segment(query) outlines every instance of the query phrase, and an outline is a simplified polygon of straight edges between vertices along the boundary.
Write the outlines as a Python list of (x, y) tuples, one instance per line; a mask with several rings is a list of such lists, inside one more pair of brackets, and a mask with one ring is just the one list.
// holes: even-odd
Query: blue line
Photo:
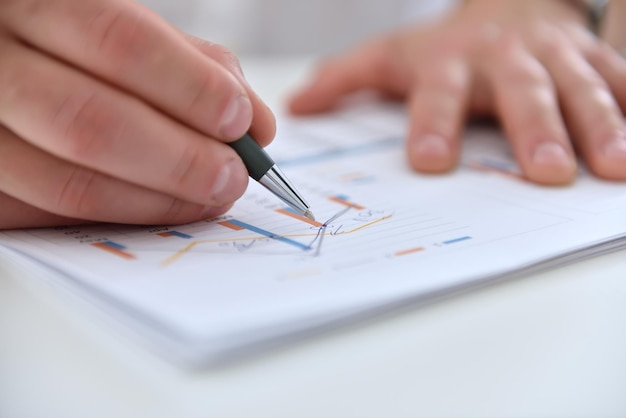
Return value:
[(513, 168), (512, 164), (508, 162), (502, 162), (493, 160), (486, 158), (484, 158), (479, 160), (481, 163), (490, 167), (506, 171), (511, 171)]
[(276, 161), (278, 166), (297, 165), (315, 163), (335, 158), (366, 153), (394, 147), (402, 143), (402, 139), (393, 137), (381, 140), (371, 143), (366, 143), (362, 145), (358, 145), (353, 147), (337, 148), (322, 151), (318, 153), (310, 155), (306, 155), (301, 157), (288, 158), (283, 160), (279, 159)]
[(462, 237), (446, 241), (443, 242), (443, 244), (449, 245), (447, 244), (452, 244), (472, 239), (472, 237), (468, 236), (464, 236), (466, 237)]
[(172, 235), (176, 236), (180, 238), (187, 239), (191, 239), (192, 237), (192, 236), (176, 231), (168, 231), (169, 234)]
[(104, 241), (103, 244), (112, 248), (113, 248), (120, 250), (124, 250), (128, 248), (120, 244), (110, 241)]
[(363, 177), (357, 178), (352, 180), (352, 183), (359, 184), (369, 183), (375, 180), (375, 177), (371, 176), (365, 176), (367, 177)]
[(235, 219), (229, 219), (228, 222), (232, 224), (267, 237), (296, 247), (306, 251), (312, 248), (301, 243), (281, 236), (273, 233), (251, 225), (240, 221)]

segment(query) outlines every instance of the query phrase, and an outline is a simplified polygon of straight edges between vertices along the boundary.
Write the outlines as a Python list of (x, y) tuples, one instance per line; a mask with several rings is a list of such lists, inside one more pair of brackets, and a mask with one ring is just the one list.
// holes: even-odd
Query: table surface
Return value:
[[(14, 418), (31, 417), (301, 417), (626, 417), (626, 252), (622, 251), (540, 274), (479, 289), (425, 305), (407, 308), (210, 370), (191, 372), (174, 368), (122, 335), (116, 328), (80, 304), (76, 299), (11, 261), (7, 255), (0, 256), (0, 417)], [(243, 67), (253, 87), (275, 107), (285, 90), (301, 78), (311, 61), (303, 58), (243, 59)]]

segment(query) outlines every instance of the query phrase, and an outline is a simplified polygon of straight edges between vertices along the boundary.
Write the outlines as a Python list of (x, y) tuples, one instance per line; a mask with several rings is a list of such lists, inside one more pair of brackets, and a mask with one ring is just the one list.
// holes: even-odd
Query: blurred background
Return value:
[(239, 55), (276, 55), (289, 54), (324, 55), (343, 50), (368, 36), (409, 22), (429, 20), (438, 17), (459, 0), (244, 0), (139, 0), (187, 33), (224, 45)]

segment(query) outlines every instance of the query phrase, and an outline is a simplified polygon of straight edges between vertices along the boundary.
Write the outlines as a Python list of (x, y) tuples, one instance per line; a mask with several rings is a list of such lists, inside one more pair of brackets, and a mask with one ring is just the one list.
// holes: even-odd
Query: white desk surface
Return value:
[[(333, 332), (307, 339), (221, 368), (192, 373), (176, 369), (120, 334), (118, 330), (62, 292), (13, 264), (6, 256), (0, 256), (0, 418), (61, 417), (66, 418), (179, 417), (360, 417), (626, 417), (626, 252), (622, 251), (545, 273), (480, 289), (423, 306), (398, 311)], [(308, 60), (244, 60), (244, 69), (256, 91), (271, 99), (300, 76)]]

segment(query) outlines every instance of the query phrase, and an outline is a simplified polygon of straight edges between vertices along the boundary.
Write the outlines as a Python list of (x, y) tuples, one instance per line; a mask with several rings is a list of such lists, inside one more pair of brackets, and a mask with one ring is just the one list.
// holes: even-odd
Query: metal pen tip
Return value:
[(313, 221), (315, 221), (315, 218), (313, 214), (310, 210), (306, 210), (306, 212), (304, 214), (305, 217)]

